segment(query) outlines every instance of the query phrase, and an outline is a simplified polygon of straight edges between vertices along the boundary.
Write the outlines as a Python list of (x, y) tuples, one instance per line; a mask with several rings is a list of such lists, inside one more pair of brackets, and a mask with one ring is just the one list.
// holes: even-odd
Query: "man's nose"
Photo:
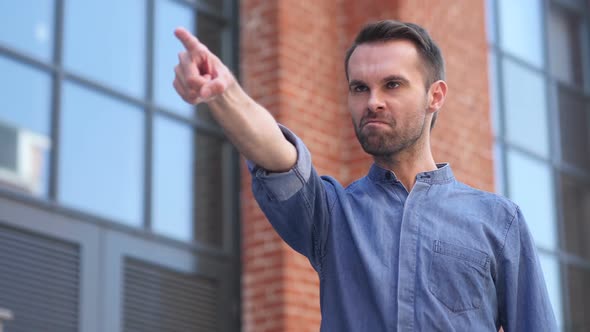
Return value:
[(385, 104), (383, 100), (383, 99), (378, 92), (371, 92), (368, 102), (368, 109), (373, 112), (377, 112), (382, 110), (385, 108)]

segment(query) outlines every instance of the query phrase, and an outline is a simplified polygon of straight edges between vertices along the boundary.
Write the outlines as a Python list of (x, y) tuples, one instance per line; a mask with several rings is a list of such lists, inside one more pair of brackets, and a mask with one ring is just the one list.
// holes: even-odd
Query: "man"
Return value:
[(247, 159), (253, 178), (253, 191), (260, 206), (276, 230), (287, 243), (309, 259), (320, 278), (322, 331), (496, 331), (501, 327), (506, 331), (553, 331), (557, 329), (533, 241), (518, 207), (507, 199), (473, 189), (457, 181), (448, 164), (435, 164), (430, 147), (430, 132), (447, 93), (442, 54), (427, 32), (417, 25), (389, 20), (370, 24), (362, 29), (346, 56), (345, 70), (349, 86), (348, 104), (356, 134), (364, 150), (374, 157), (374, 163), (365, 177), (344, 188), (334, 178), (318, 176), (312, 165), (310, 154), (302, 141), (285, 127), (278, 125), (269, 113), (245, 94), (227, 68), (186, 30), (178, 29), (176, 34), (187, 50), (179, 55), (174, 86), (183, 99), (190, 103), (207, 102), (216, 118), (234, 144)]

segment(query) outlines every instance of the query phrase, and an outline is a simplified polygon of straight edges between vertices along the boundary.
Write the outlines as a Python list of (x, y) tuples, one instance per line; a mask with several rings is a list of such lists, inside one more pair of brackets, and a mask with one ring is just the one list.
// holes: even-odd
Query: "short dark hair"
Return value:
[[(445, 67), (442, 52), (426, 30), (417, 24), (401, 22), (394, 20), (383, 20), (365, 25), (357, 35), (351, 47), (347, 50), (345, 58), (345, 71), (347, 80), (349, 79), (348, 66), (351, 55), (358, 46), (363, 44), (396, 40), (407, 40), (413, 43), (421, 57), (426, 69), (424, 73), (425, 83), (425, 88), (429, 89), (430, 85), (436, 81), (445, 79)], [(433, 128), (438, 114), (435, 112), (431, 122), (431, 129)]]

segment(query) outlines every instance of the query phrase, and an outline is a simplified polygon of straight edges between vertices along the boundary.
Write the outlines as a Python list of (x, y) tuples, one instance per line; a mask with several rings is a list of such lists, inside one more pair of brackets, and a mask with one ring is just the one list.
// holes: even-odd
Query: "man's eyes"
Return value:
[(400, 86), (400, 83), (395, 81), (389, 81), (388, 83), (387, 81), (386, 87), (389, 89), (394, 89)]
[(351, 87), (351, 91), (354, 92), (363, 92), (368, 91), (368, 87), (364, 85), (355, 85)]
[[(350, 89), (351, 91), (356, 93), (365, 92), (369, 90), (369, 88), (365, 85), (354, 85), (350, 87)], [(396, 81), (390, 81), (386, 83), (385, 87), (388, 89), (395, 89), (401, 86), (401, 83)]]

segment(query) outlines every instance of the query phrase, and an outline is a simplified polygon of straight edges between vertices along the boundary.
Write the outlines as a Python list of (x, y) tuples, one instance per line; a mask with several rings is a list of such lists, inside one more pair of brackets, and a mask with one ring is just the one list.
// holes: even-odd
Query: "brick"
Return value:
[[(320, 174), (330, 174), (346, 185), (365, 175), (373, 160), (359, 147), (346, 106), (346, 84), (343, 69), (344, 54), (359, 28), (367, 22), (378, 19), (393, 18), (420, 24), (429, 30), (442, 49), (447, 63), (447, 81), (450, 87), (449, 95), (433, 132), (432, 145), (435, 161), (450, 161), (458, 179), (485, 190), (494, 190), (493, 140), (489, 110), (484, 5), (483, 1), (459, 0), (448, 2), (432, 0), (368, 0), (364, 1), (338, 0), (241, 0), (241, 79), (246, 91), (262, 105), (268, 108), (278, 121), (288, 126), (304, 140), (312, 153), (314, 164)], [(256, 204), (250, 192), (250, 181), (248, 171), (243, 166), (241, 199), (242, 221), (243, 297), (243, 331), (317, 331), (320, 325), (318, 278), (306, 259), (288, 247), (276, 234)]]

